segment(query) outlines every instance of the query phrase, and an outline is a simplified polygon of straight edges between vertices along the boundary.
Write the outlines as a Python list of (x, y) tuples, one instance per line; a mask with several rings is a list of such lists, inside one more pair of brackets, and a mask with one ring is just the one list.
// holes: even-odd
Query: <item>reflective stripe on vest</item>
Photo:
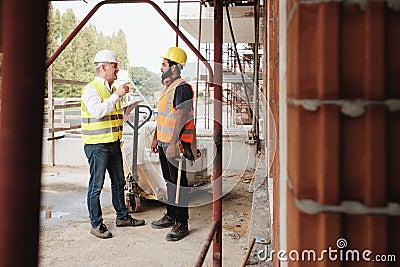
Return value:
[[(82, 119), (81, 123), (82, 133), (82, 137), (83, 143), (87, 144), (108, 143), (117, 141), (118, 139), (122, 139), (123, 115), (122, 110), (120, 110), (120, 102), (118, 101), (114, 110), (109, 113), (103, 117), (98, 119), (94, 118), (87, 110), (82, 100), (81, 102), (81, 111)], [(94, 88), (97, 92), (102, 100), (102, 102), (110, 97), (110, 91), (99, 81), (95, 80), (90, 83)], [(115, 86), (111, 89), (115, 92)]]
[[(176, 122), (177, 116), (176, 111), (173, 106), (173, 102), (175, 94), (176, 87), (187, 82), (183, 79), (179, 78), (172, 83), (168, 88), (165, 88), (165, 90), (158, 102), (157, 132), (157, 138), (159, 141), (169, 143), (172, 138)], [(193, 109), (188, 112), (188, 117), (183, 130), (179, 139), (186, 142), (191, 143), (193, 142), (194, 128), (194, 124)]]

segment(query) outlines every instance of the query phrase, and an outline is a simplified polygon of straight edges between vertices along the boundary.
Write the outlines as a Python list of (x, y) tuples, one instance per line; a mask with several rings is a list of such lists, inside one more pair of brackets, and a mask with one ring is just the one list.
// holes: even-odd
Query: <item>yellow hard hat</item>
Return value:
[(187, 56), (184, 50), (178, 47), (170, 47), (167, 51), (163, 58), (168, 59), (179, 64), (184, 65), (186, 64)]

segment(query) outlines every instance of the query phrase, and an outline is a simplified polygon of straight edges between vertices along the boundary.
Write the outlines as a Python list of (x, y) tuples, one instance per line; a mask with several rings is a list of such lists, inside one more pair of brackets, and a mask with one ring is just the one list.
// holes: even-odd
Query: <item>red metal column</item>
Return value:
[(45, 72), (47, 23), (48, 0), (28, 1), (3, 0), (1, 17), (2, 49), (3, 53), (0, 128), (0, 219), (0, 266), (38, 266), (38, 255), (40, 191), (43, 108)]
[(216, 156), (213, 163), (213, 222), (219, 222), (218, 227), (213, 240), (213, 266), (222, 266), (222, 198), (221, 200), (222, 192), (222, 103), (222, 49), (223, 35), (222, 37), (223, 29), (223, 4), (222, 0), (214, 0), (214, 101), (214, 141), (216, 148)]
[[(268, 38), (265, 39), (268, 43), (268, 58), (265, 59), (268, 61), (268, 79), (263, 81), (268, 81), (268, 105), (276, 122), (280, 121), (279, 120), (279, 68), (280, 64), (279, 59), (279, 0), (272, 0), (267, 1), (268, 9), (267, 19), (268, 23)], [(280, 187), (280, 154), (279, 149), (276, 149), (274, 160), (267, 176), (272, 179), (273, 185), (273, 209), (272, 233), (273, 249), (279, 252), (280, 246)], [(268, 131), (268, 136), (272, 136), (275, 134), (276, 147), (279, 148), (281, 140), (280, 137), (280, 126), (278, 122), (276, 125), (276, 133), (269, 133)], [(272, 266), (279, 266), (279, 261), (274, 261)], [(267, 140), (273, 139), (269, 137)]]

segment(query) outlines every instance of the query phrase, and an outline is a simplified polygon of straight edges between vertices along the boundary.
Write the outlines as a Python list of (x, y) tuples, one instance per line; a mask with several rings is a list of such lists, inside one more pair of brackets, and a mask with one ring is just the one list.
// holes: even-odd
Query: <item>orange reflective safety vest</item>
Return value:
[[(176, 88), (180, 85), (186, 82), (183, 78), (178, 78), (171, 84), (169, 86), (164, 88), (164, 92), (159, 99), (158, 104), (157, 131), (157, 140), (167, 143), (171, 142), (177, 118), (177, 112), (173, 106), (173, 102)], [(183, 131), (179, 132), (181, 133), (179, 140), (189, 143), (193, 142), (195, 132), (195, 128), (193, 114), (193, 109), (189, 111), (189, 113)], [(193, 89), (192, 92), (193, 95)]]
[[(122, 139), (123, 117), (123, 113), (120, 107), (120, 102), (118, 101), (115, 106), (114, 110), (107, 114), (103, 117), (99, 119), (94, 118), (87, 110), (82, 100), (81, 103), (81, 111), (82, 119), (81, 123), (82, 133), (82, 139), (84, 144), (88, 144), (109, 143), (117, 141), (118, 139)], [(110, 97), (111, 94), (104, 84), (96, 80), (95, 80), (90, 83), (95, 89), (103, 101)], [(111, 89), (115, 92), (115, 86)], [(85, 90), (86, 86), (82, 89)]]

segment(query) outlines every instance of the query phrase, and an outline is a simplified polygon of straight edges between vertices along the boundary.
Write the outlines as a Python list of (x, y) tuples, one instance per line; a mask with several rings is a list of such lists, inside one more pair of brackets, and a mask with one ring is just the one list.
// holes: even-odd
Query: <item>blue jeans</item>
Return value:
[(128, 213), (128, 209), (125, 204), (124, 191), (125, 180), (124, 176), (122, 155), (119, 141), (111, 143), (95, 144), (85, 144), (84, 149), (90, 168), (90, 178), (88, 187), (87, 202), (89, 213), (90, 222), (93, 228), (94, 228), (101, 224), (103, 220), (100, 202), (100, 194), (104, 183), (106, 170), (108, 171), (111, 181), (112, 204), (116, 212), (116, 219), (126, 219)]

